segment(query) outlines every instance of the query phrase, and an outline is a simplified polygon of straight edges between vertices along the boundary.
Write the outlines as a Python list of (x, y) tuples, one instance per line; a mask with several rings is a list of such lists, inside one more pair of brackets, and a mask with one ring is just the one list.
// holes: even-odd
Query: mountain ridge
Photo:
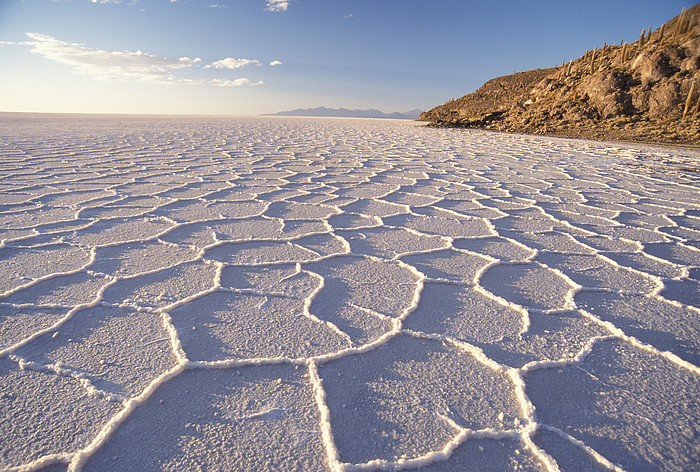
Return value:
[(322, 106), (314, 108), (302, 108), (286, 111), (282, 111), (275, 113), (265, 114), (262, 116), (298, 116), (321, 117), (336, 117), (359, 118), (399, 119), (416, 120), (422, 111), (418, 109), (401, 112), (384, 113), (376, 109), (363, 109), (327, 108)]

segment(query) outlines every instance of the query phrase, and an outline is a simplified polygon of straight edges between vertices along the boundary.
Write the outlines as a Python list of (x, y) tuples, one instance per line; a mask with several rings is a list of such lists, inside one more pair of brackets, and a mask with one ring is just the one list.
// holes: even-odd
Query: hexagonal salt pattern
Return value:
[(289, 471), (458, 470), (505, 471), (691, 470), (697, 467), (700, 414), (700, 201), (697, 151), (425, 128), (416, 123), (395, 121), (195, 118), (187, 119), (107, 117), (65, 125), (54, 117), (0, 115), (0, 469), (13, 471), (222, 470)]

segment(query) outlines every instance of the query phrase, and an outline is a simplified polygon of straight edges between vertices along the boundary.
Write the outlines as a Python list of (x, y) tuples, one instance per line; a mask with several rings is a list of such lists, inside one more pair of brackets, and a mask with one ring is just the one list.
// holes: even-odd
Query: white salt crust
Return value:
[[(696, 465), (700, 399), (700, 176), (686, 169), (700, 167), (698, 151), (426, 128), (411, 122), (358, 120), (72, 117), (0, 114), (0, 373), (3, 441), (0, 445), (0, 469), (29, 472), (59, 465), (69, 470), (182, 469), (200, 463), (223, 469), (367, 471), (374, 470), (459, 470), (485, 462), (493, 470), (572, 470), (567, 459), (580, 455), (596, 468), (612, 470), (687, 470)], [(190, 376), (197, 374), (199, 394), (173, 411), (170, 399), (188, 396)], [(40, 418), (63, 404), (75, 406), (48, 424)], [(591, 387), (567, 394), (565, 378)], [(153, 436), (150, 423), (167, 425)], [(623, 399), (605, 404), (604, 395)]]

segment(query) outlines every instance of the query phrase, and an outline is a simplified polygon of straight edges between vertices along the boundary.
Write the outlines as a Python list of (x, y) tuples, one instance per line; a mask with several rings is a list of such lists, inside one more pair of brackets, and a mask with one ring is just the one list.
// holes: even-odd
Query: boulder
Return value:
[[(657, 50), (655, 51), (645, 51), (638, 55), (632, 65), (632, 69), (639, 74), (642, 85), (646, 86), (655, 84), (662, 79), (673, 75), (681, 69), (673, 65), (670, 56), (666, 50)], [(675, 55), (674, 59), (678, 59), (677, 53)]]
[(588, 96), (592, 104), (599, 110), (600, 114), (603, 118), (609, 118), (623, 114), (630, 114), (634, 113), (634, 108), (629, 91), (630, 86), (632, 83), (632, 77), (627, 73), (616, 71), (612, 71), (607, 73), (589, 76), (582, 80), (578, 88), (582, 92)]

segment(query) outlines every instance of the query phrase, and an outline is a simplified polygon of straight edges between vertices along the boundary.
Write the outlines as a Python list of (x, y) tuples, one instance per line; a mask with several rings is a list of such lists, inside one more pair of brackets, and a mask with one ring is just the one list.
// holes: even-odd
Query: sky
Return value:
[(319, 107), (360, 109), (375, 108), (386, 112), (428, 109), (473, 91), (491, 78), (533, 68), (548, 67), (578, 57), (597, 46), (637, 41), (642, 28), (656, 28), (696, 2), (677, 0), (480, 0), (0, 0), (0, 111), (82, 113), (255, 115), (293, 109)]

